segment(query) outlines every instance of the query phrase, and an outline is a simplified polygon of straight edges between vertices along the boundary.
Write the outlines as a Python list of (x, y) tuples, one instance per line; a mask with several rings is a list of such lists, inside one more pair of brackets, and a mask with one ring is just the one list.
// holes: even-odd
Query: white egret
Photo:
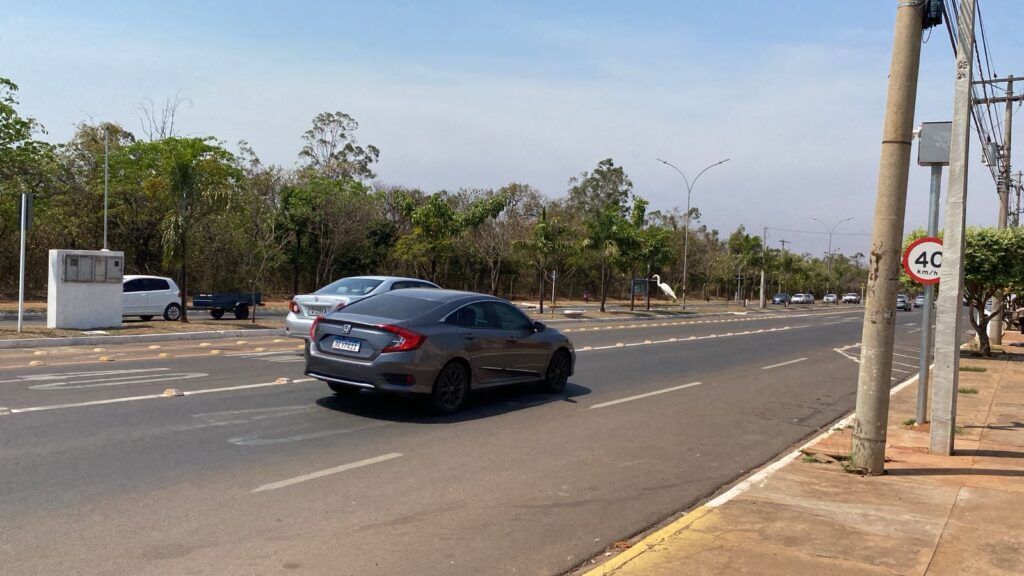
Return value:
[(675, 302), (677, 299), (676, 295), (672, 289), (667, 283), (661, 282), (661, 278), (658, 274), (654, 274), (652, 278), (657, 284), (664, 294), (669, 297)]

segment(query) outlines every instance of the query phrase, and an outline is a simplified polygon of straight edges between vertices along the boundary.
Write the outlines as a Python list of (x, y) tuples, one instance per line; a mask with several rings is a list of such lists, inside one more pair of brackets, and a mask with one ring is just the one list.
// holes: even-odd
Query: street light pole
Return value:
[(108, 199), (109, 177), (109, 126), (104, 126), (104, 207), (103, 230), (103, 250), (108, 250)]
[(708, 166), (700, 171), (691, 183), (680, 169), (673, 164), (659, 158), (658, 161), (674, 169), (683, 178), (687, 188), (687, 192), (686, 211), (684, 223), (684, 243), (683, 266), (682, 307), (684, 311), (686, 308), (686, 303), (688, 287), (688, 271), (687, 267), (688, 261), (688, 233), (691, 207), (690, 203), (692, 190), (697, 181), (703, 173), (714, 167), (729, 161), (729, 157)]
[[(830, 228), (830, 227), (821, 220), (817, 218), (810, 218), (813, 220), (823, 225), (827, 231), (828, 235), (828, 241), (827, 268), (826, 293), (830, 291), (831, 271), (832, 247), (832, 236), (836, 228), (843, 223), (852, 220), (854, 217), (848, 217), (838, 222)], [(837, 296), (837, 303), (838, 301), (838, 294)]]

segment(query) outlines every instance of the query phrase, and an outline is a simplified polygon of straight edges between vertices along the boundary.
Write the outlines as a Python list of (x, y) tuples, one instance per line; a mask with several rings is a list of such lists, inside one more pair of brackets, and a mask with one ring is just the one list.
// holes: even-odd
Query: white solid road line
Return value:
[(809, 358), (803, 357), (805, 358), (800, 358), (789, 361), (771, 365), (765, 366), (761, 368), (763, 370), (772, 369), (805, 361)]
[(670, 392), (697, 386), (703, 384), (700, 382), (694, 382), (677, 386), (655, 391), (619, 399), (593, 405), (587, 409), (596, 409), (615, 405), (631, 401), (645, 398)]
[[(9, 409), (10, 414), (53, 410), (119, 403), (154, 399), (167, 398), (162, 394), (151, 394), (149, 395), (133, 396), (91, 401), (61, 404)], [(276, 382), (270, 382), (218, 388), (188, 391), (184, 391), (181, 395), (186, 396), (200, 394), (240, 390), (283, 385)], [(293, 380), (289, 383), (301, 383), (314, 381), (313, 377)]]
[(397, 458), (403, 455), (399, 453), (391, 453), (347, 464), (342, 465), (280, 481), (261, 486), (251, 491), (252, 494), (282, 488), (307, 481), (365, 466), (374, 464)]

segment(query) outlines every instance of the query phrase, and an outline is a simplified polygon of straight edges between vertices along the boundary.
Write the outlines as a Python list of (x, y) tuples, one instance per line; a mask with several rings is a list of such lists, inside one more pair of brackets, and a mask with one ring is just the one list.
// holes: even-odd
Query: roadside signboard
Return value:
[(915, 241), (908, 246), (903, 255), (903, 267), (907, 274), (915, 281), (922, 284), (938, 284), (941, 266), (942, 254), (942, 243), (940, 239), (935, 237), (924, 237)]

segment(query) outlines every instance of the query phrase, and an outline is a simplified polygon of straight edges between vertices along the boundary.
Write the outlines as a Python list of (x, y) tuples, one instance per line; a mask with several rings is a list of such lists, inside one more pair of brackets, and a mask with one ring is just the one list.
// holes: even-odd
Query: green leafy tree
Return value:
[(1024, 287), (1024, 230), (1017, 228), (998, 229), (994, 228), (970, 227), (965, 231), (964, 266), (964, 295), (972, 312), (969, 317), (978, 339), (980, 352), (985, 356), (991, 356), (991, 347), (987, 330), (990, 320), (1003, 310), (998, 301), (991, 311), (986, 313), (986, 302), (1001, 291), (1009, 292)]
[(143, 188), (168, 208), (160, 224), (164, 266), (178, 270), (181, 293), (181, 322), (188, 322), (186, 306), (189, 282), (189, 256), (194, 250), (190, 242), (195, 231), (203, 221), (221, 210), (230, 209), (229, 198), (241, 175), (232, 154), (208, 138), (172, 138), (148, 142), (138, 142), (129, 147), (126, 153), (134, 159), (137, 168), (149, 173), (142, 182)]
[(600, 311), (605, 311), (612, 264), (620, 252), (620, 245), (627, 236), (629, 205), (633, 184), (621, 166), (616, 166), (611, 158), (600, 161), (592, 172), (584, 172), (579, 176), (571, 179), (568, 202), (570, 208), (579, 212), (582, 217), (589, 248), (596, 254), (600, 272)]
[(380, 150), (371, 144), (364, 147), (358, 145), (355, 133), (359, 126), (358, 122), (346, 113), (339, 112), (322, 112), (313, 119), (312, 127), (304, 133), (302, 137), (304, 144), (300, 152), (300, 158), (306, 160), (306, 168), (316, 171), (331, 179), (348, 180), (367, 180), (375, 177), (371, 166), (378, 161)]

